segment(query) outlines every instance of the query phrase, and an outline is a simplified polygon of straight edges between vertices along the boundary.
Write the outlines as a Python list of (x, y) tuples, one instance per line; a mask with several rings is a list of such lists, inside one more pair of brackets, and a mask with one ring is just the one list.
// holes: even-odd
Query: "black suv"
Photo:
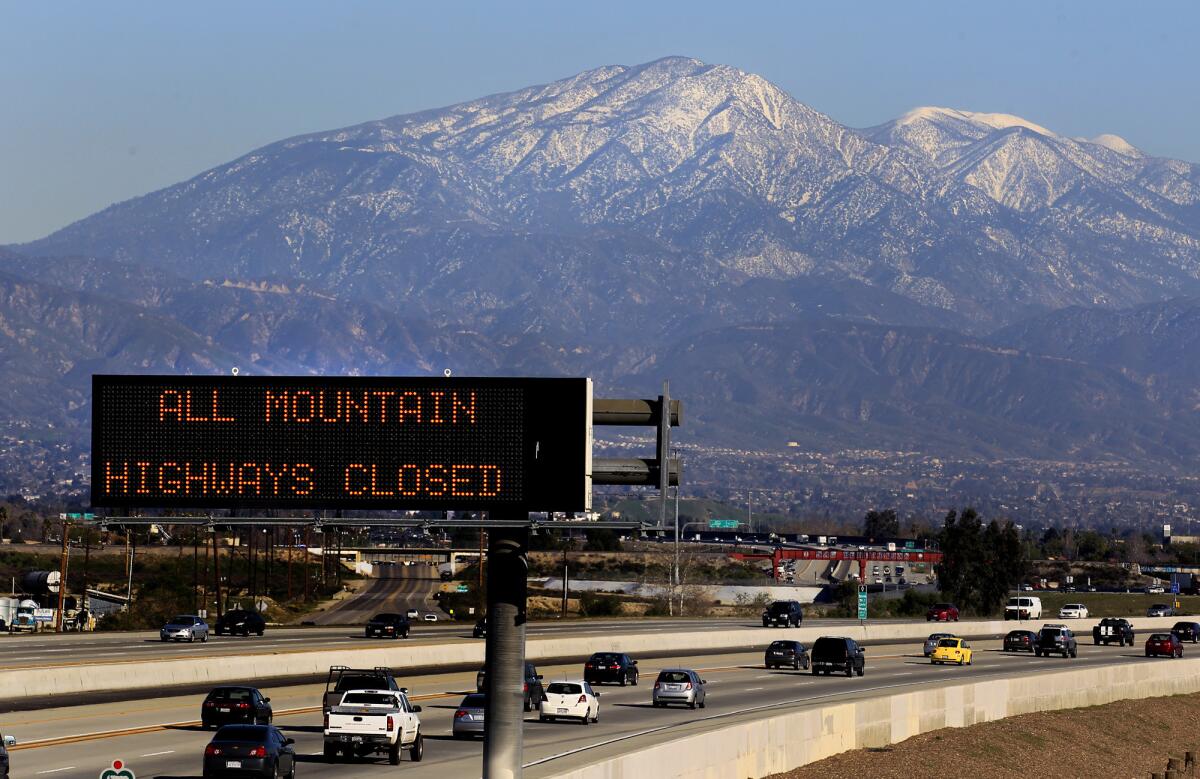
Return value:
[(856, 674), (861, 677), (865, 672), (865, 661), (864, 650), (853, 639), (845, 637), (820, 637), (812, 646), (810, 653), (810, 666), (813, 674), (829, 674), (834, 671), (844, 672), (847, 677)]
[(386, 667), (377, 667), (370, 669), (353, 669), (345, 666), (335, 665), (329, 669), (323, 702), (323, 709), (326, 713), (333, 707), (339, 704), (345, 692), (353, 690), (385, 690), (400, 691), (404, 690), (397, 683), (391, 670)]
[(269, 698), (263, 696), (257, 688), (243, 686), (225, 686), (215, 688), (209, 693), (202, 705), (201, 716), (202, 728), (207, 728), (228, 724), (268, 724), (272, 722), (273, 714)]
[[(543, 677), (538, 674), (534, 664), (527, 661), (524, 664), (523, 705), (524, 711), (529, 712), (539, 705), (546, 698), (542, 683)], [(487, 670), (485, 666), (477, 672), (476, 684), (478, 693), (487, 693), (486, 684)]]
[(487, 634), (487, 617), (485, 616), (477, 621), (474, 626), (472, 633), (474, 638), (484, 638)]
[(1177, 622), (1172, 628), (1170, 632), (1176, 636), (1181, 641), (1189, 641), (1194, 644), (1200, 641), (1200, 623), (1186, 621), (1182, 622)]
[(1050, 624), (1043, 626), (1039, 634), (1038, 643), (1034, 653), (1039, 656), (1061, 653), (1064, 658), (1077, 657), (1077, 641), (1072, 631), (1062, 624)]
[(586, 662), (584, 668), (584, 679), (588, 684), (617, 683), (622, 686), (631, 685), (637, 685), (638, 681), (637, 661), (630, 658), (626, 653), (595, 653)]
[(365, 627), (365, 637), (369, 638), (375, 636), (395, 639), (409, 637), (410, 625), (408, 618), (404, 615), (396, 613), (382, 613), (376, 615), (369, 620)]
[(1094, 644), (1108, 644), (1115, 641), (1121, 646), (1134, 644), (1134, 631), (1130, 622), (1122, 618), (1104, 618), (1092, 630)]
[(778, 640), (772, 642), (765, 651), (764, 662), (767, 669), (780, 668), (787, 666), (797, 670), (810, 670), (810, 658), (806, 648), (800, 641), (784, 640)]
[(801, 625), (803, 618), (802, 608), (799, 602), (792, 600), (786, 601), (775, 601), (762, 612), (762, 621), (763, 627), (774, 626), (788, 627)]
[(214, 627), (214, 633), (218, 635), (227, 634), (248, 636), (253, 633), (263, 637), (266, 623), (264, 619), (256, 612), (243, 610), (231, 610), (223, 614), (217, 621)]

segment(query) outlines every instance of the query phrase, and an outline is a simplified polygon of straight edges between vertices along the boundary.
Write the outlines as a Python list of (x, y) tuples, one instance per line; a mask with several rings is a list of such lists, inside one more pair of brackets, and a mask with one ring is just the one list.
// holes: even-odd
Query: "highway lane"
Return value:
[(410, 608), (417, 608), (422, 614), (436, 611), (436, 601), (431, 597), (440, 583), (436, 568), (424, 565), (417, 566), (390, 565), (376, 567), (376, 575), (372, 577), (366, 587), (353, 597), (340, 601), (312, 619), (318, 625), (361, 625), (377, 613), (390, 612), (403, 614)]
[[(525, 762), (538, 763), (525, 772), (532, 779), (634, 748), (740, 720), (841, 700), (880, 695), (918, 685), (942, 685), (1005, 675), (1018, 676), (1093, 665), (1173, 661), (1144, 659), (1139, 643), (1132, 648), (1080, 645), (1077, 660), (1003, 654), (997, 641), (975, 641), (976, 665), (961, 668), (930, 665), (915, 645), (870, 647), (867, 651), (867, 673), (863, 678), (817, 677), (801, 672), (764, 670), (760, 652), (641, 661), (643, 680), (639, 687), (602, 687), (600, 723), (584, 727), (577, 724), (537, 722), (536, 715), (527, 715), (525, 729)], [(13, 754), (13, 779), (31, 779), (37, 776), (95, 776), (115, 758), (125, 760), (140, 777), (198, 777), (201, 751), (211, 735), (184, 724), (133, 734), (18, 749)], [(9, 714), (0, 719), (3, 729), (29, 744), (31, 740), (192, 721), (197, 717), (200, 696)], [(403, 681), (423, 708), (422, 720), (427, 739), (425, 761), (404, 766), (405, 774), (417, 777), (478, 777), (482, 744), (449, 739), (454, 706), (473, 683), (472, 673), (416, 675)], [(264, 688), (279, 712), (275, 723), (297, 742), (301, 776), (368, 777), (390, 769), (380, 760), (330, 764), (321, 757), (320, 687)], [(654, 709), (648, 704), (653, 675), (668, 664), (696, 666), (709, 682), (709, 700), (706, 710)], [(578, 676), (582, 669), (577, 665), (541, 667), (547, 681)], [(287, 715), (283, 710), (302, 707), (308, 710)]]
[[(335, 648), (347, 649), (383, 645), (387, 640), (365, 638), (361, 628), (356, 626), (268, 628), (265, 637), (213, 636), (206, 642), (182, 643), (161, 642), (156, 632), (69, 634), (0, 634), (0, 670), (114, 662), (136, 662), (195, 656), (220, 656), (305, 651)], [(617, 630), (626, 635), (710, 631), (762, 627), (754, 619), (733, 618), (729, 619), (636, 619), (549, 621), (530, 622), (527, 627), (528, 637), (607, 635)], [(408, 642), (430, 644), (454, 642), (479, 642), (471, 634), (472, 623), (443, 623), (414, 622)], [(833, 619), (811, 619), (803, 624), (812, 626), (856, 624), (855, 620)]]

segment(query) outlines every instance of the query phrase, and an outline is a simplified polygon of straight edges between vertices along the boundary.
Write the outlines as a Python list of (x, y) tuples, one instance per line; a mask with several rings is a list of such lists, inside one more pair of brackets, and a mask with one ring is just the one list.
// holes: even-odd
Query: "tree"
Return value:
[(982, 615), (992, 613), (1002, 605), (1008, 593), (1026, 573), (1025, 549), (1019, 533), (1011, 522), (992, 521), (985, 527), (974, 509), (968, 508), (960, 516), (952, 509), (947, 515), (939, 538), (943, 559), (937, 568), (941, 591), (960, 605)]
[(586, 540), (584, 547), (584, 551), (621, 551), (621, 544), (619, 536), (611, 529), (596, 528), (598, 529), (589, 529), (585, 530)]
[(887, 509), (883, 511), (878, 511), (871, 509), (864, 517), (862, 532), (864, 536), (874, 539), (885, 537), (894, 537), (900, 534), (900, 522), (894, 509)]

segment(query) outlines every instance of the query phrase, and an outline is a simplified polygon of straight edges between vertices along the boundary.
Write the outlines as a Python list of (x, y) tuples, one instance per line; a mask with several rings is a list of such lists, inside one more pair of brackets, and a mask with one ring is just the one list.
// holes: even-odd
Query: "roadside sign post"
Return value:
[(860, 624), (864, 624), (868, 616), (868, 604), (867, 585), (861, 583), (858, 588), (858, 617)]

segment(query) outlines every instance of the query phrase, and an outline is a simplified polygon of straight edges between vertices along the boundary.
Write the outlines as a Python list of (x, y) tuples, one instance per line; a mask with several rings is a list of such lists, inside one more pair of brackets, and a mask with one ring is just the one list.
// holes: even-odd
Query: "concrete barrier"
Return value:
[[(485, 642), (456, 641), (439, 644), (407, 644), (399, 642), (348, 649), (284, 650), (276, 652), (208, 657), (192, 655), (175, 659), (67, 664), (0, 671), (0, 700), (16, 701), (31, 698), (56, 698), (87, 693), (125, 692), (172, 687), (195, 687), (211, 684), (323, 677), (332, 664), (362, 667), (387, 666), (399, 671), (451, 669), (482, 665)], [(724, 630), (673, 631), (667, 634), (642, 633), (625, 636), (619, 633), (555, 638), (532, 638), (527, 641), (527, 658), (534, 661), (579, 661), (594, 652), (617, 651), (648, 657), (711, 654), (728, 651), (761, 650), (774, 639), (788, 638), (810, 643), (822, 635), (846, 635), (868, 645), (920, 642), (932, 631), (952, 632), (970, 639), (1001, 635), (1018, 627), (1038, 628), (1042, 622), (1012, 622), (1000, 620), (951, 623), (869, 623), (865, 626), (853, 625), (777, 629), (747, 628)], [(1134, 622), (1138, 629), (1167, 629), (1176, 618), (1144, 618)], [(1090, 642), (1091, 626), (1099, 620), (1080, 620), (1070, 623), (1085, 644)]]
[(790, 770), (848, 750), (883, 747), (932, 730), (978, 724), (1025, 713), (1099, 705), (1121, 700), (1200, 692), (1200, 658), (1070, 670), (950, 686), (917, 688), (880, 697), (815, 707), (784, 714), (678, 736), (668, 742), (631, 750), (624, 745), (625, 753), (601, 761), (557, 773), (547, 764), (526, 772), (527, 776), (557, 779), (628, 779), (652, 776), (656, 779), (753, 779)]

